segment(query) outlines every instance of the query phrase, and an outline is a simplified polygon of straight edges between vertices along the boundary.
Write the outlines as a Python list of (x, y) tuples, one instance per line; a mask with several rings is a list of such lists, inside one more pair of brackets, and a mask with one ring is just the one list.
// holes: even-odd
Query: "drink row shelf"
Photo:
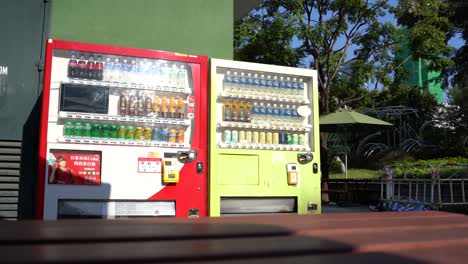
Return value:
[(112, 139), (92, 138), (60, 137), (57, 140), (58, 142), (67, 143), (88, 144), (109, 145), (139, 146), (152, 147), (175, 148), (179, 148), (190, 149), (190, 144), (180, 143), (164, 142), (136, 140)]
[(65, 112), (60, 112), (58, 117), (62, 119), (83, 120), (108, 121), (129, 122), (135, 123), (156, 124), (181, 125), (186, 126), (191, 125), (191, 120), (187, 119), (163, 118), (147, 116), (123, 116), (100, 114), (79, 113)]
[(259, 150), (268, 150), (289, 151), (310, 151), (312, 150), (308, 147), (300, 145), (291, 145), (273, 144), (275, 145), (269, 144), (260, 144), (238, 143), (219, 143), (218, 146), (219, 148), (228, 149), (238, 149)]
[(106, 81), (93, 80), (81, 79), (69, 78), (60, 82), (63, 84), (70, 84), (83, 85), (100, 86), (117, 88), (128, 89), (134, 89), (154, 91), (171, 92), (176, 93), (191, 94), (193, 91), (184, 87), (171, 87), (156, 85), (135, 84), (129, 83), (112, 82)]
[(280, 130), (289, 131), (306, 132), (310, 132), (311, 130), (311, 125), (302, 125), (299, 127), (281, 125), (263, 124), (248, 123), (236, 122), (230, 122), (222, 121), (224, 122), (219, 122), (217, 123), (217, 127), (222, 128), (245, 128), (249, 129), (270, 130)]
[(276, 102), (294, 103), (299, 104), (308, 104), (311, 102), (307, 99), (294, 99), (283, 97), (268, 96), (262, 95), (242, 94), (236, 94), (223, 91), (218, 96), (218, 97), (230, 99), (245, 99), (258, 100)]

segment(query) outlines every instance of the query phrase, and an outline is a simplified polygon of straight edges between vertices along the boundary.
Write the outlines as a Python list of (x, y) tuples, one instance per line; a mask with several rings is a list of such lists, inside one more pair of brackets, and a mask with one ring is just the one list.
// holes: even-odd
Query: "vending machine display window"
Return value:
[(105, 87), (84, 85), (81, 86), (69, 84), (65, 84), (61, 86), (61, 90), (60, 111), (76, 112), (83, 113), (108, 114), (109, 110), (109, 88)]

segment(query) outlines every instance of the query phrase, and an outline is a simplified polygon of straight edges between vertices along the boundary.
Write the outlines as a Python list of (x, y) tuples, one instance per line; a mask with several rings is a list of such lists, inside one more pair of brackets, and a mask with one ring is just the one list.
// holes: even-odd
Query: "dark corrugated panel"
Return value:
[(0, 141), (0, 219), (5, 220), (16, 220), (18, 215), (18, 197), (20, 168), (21, 152), (21, 141)]

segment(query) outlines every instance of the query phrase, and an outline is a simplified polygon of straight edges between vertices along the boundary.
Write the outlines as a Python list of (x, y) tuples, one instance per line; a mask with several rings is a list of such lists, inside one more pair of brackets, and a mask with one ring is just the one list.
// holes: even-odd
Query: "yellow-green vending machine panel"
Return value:
[(320, 213), (320, 178), (319, 129), (317, 75), (315, 70), (215, 59), (211, 59), (210, 128), (210, 192), (209, 211), (211, 216), (242, 214), (296, 213), (302, 214)]

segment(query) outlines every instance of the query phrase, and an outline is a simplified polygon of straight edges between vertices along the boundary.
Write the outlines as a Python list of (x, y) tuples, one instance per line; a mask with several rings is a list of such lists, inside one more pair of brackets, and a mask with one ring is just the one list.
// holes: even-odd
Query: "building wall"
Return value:
[(233, 23), (234, 9), (233, 0), (99, 0), (53, 0), (52, 5), (50, 38), (57, 39), (151, 49), (170, 51), (228, 59), (233, 59)]

